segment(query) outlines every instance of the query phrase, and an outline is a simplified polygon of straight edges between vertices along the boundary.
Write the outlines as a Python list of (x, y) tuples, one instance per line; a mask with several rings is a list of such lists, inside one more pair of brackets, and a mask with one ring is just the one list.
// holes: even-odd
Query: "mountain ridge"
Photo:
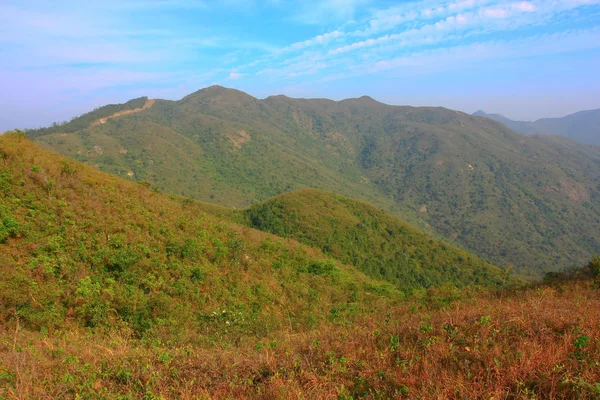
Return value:
[(502, 266), (513, 264), (538, 276), (543, 271), (585, 263), (600, 247), (594, 234), (600, 225), (599, 192), (600, 150), (550, 137), (534, 138), (517, 134), (498, 122), (443, 108), (392, 106), (369, 100), (351, 99), (343, 101), (298, 99), (274, 96), (261, 100), (234, 90), (214, 87), (184, 101), (159, 101), (150, 109), (69, 134), (28, 131), (28, 135), (45, 146), (123, 177), (148, 181), (165, 191), (223, 205), (243, 208), (292, 190), (313, 187), (367, 201), (438, 237), (471, 251), (491, 262)]
[(591, 110), (583, 110), (563, 117), (547, 118), (543, 118), (533, 121), (522, 121), (512, 120), (500, 114), (488, 114), (480, 109), (471, 115), (489, 118), (505, 124), (510, 128), (520, 133), (528, 135), (555, 135), (567, 137), (585, 143), (600, 146), (600, 109), (593, 109)]

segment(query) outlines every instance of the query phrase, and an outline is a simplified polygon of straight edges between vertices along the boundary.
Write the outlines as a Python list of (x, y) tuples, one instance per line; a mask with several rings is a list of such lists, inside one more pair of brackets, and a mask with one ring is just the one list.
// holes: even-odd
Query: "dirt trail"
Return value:
[(148, 99), (145, 103), (141, 108), (136, 108), (136, 109), (120, 111), (111, 115), (107, 117), (101, 118), (91, 123), (90, 126), (94, 126), (106, 123), (110, 119), (121, 116), (136, 113), (148, 109), (153, 106), (156, 101), (155, 99)]

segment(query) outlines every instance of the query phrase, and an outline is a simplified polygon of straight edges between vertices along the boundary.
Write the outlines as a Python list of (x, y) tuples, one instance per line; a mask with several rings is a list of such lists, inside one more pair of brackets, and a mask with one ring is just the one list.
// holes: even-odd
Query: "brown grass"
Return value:
[(438, 301), (440, 293), (430, 292), (424, 300), (409, 302), (383, 313), (363, 316), (350, 325), (326, 324), (309, 333), (282, 332), (260, 342), (245, 337), (238, 345), (196, 346), (190, 343), (146, 343), (130, 339), (126, 332), (103, 334), (74, 329), (47, 336), (18, 330), (15, 321), (5, 326), (0, 344), (0, 397), (9, 399), (26, 398), (118, 398), (263, 398), (267, 399), (346, 398), (497, 399), (591, 399), (600, 397), (600, 292), (588, 282), (574, 282), (552, 287), (539, 287), (506, 294), (482, 294), (444, 305)]

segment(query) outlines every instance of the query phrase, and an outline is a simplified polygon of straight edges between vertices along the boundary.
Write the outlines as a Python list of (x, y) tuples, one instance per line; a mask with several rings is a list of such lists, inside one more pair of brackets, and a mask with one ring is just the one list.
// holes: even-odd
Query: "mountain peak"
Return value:
[(212, 99), (216, 99), (223, 102), (237, 102), (245, 100), (256, 100), (255, 98), (242, 91), (217, 85), (211, 85), (213, 86), (206, 87), (188, 95), (181, 99), (182, 102), (198, 101), (198, 100), (202, 101)]
[(484, 117), (488, 115), (487, 113), (482, 110), (479, 110), (475, 112), (471, 115), (474, 116), (480, 116)]
[(348, 102), (352, 104), (367, 105), (379, 105), (384, 104), (376, 100), (369, 96), (365, 95), (362, 96), (358, 98), (350, 98), (342, 100), (341, 102)]

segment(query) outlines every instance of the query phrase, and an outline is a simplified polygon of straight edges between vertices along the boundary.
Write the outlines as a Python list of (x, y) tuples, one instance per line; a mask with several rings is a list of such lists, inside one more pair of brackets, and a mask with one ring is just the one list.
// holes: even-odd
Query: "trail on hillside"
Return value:
[(156, 101), (155, 99), (148, 99), (142, 107), (130, 110), (125, 110), (117, 112), (107, 117), (101, 118), (91, 123), (90, 126), (94, 126), (106, 123), (110, 119), (125, 115), (127, 115), (143, 111), (153, 106)]

